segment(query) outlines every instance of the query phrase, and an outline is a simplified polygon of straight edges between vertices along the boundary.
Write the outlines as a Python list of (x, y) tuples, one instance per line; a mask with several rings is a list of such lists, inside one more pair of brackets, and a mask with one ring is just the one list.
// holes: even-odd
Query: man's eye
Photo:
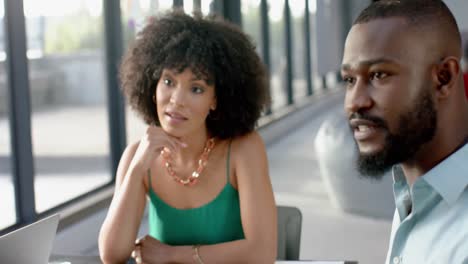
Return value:
[(354, 83), (355, 81), (356, 80), (352, 77), (343, 76), (343, 81), (347, 84), (349, 85)]
[(378, 79), (382, 79), (388, 76), (387, 73), (381, 72), (374, 72), (372, 73), (371, 74), (370, 79), (373, 80)]

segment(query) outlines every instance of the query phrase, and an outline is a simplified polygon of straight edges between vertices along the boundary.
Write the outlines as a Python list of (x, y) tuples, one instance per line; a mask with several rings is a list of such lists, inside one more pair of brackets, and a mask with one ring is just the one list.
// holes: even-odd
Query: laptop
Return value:
[(336, 261), (332, 260), (323, 260), (325, 261), (317, 260), (294, 260), (290, 261), (284, 260), (286, 261), (280, 261), (278, 260), (274, 263), (277, 264), (358, 264), (357, 261), (350, 261), (340, 260)]
[(55, 214), (18, 229), (15, 230), (0, 237), (0, 263), (17, 264), (48, 264), (49, 258), (51, 252), (59, 221), (59, 214)]

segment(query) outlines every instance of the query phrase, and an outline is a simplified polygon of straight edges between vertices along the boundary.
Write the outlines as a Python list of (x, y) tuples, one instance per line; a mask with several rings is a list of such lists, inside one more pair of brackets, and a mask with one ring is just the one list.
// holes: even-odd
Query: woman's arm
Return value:
[[(219, 263), (253, 263), (257, 264), (266, 263), (270, 264), (275, 262), (277, 250), (277, 215), (276, 206), (268, 171), (268, 165), (265, 147), (261, 138), (257, 132), (253, 132), (239, 139), (233, 140), (232, 151), (232, 162), (237, 180), (237, 185), (239, 193), (242, 225), (246, 239), (212, 245), (202, 245), (199, 249), (199, 254), (204, 264)], [(172, 252), (168, 255), (173, 256), (173, 262), (178, 263), (196, 263), (193, 258), (194, 254), (194, 249), (190, 246), (170, 247)]]
[(132, 160), (138, 147), (138, 143), (128, 146), (125, 150), (119, 163), (116, 179), (114, 194), (109, 210), (100, 231), (99, 238), (99, 249), (101, 260), (105, 263), (125, 263), (130, 256), (131, 251), (132, 251), (146, 203), (146, 190), (143, 182), (144, 172), (140, 170), (138, 166), (130, 166)]
[(132, 252), (146, 203), (146, 195), (148, 188), (146, 181), (147, 173), (151, 165), (158, 156), (162, 148), (166, 147), (172, 151), (176, 151), (181, 147), (186, 146), (183, 142), (166, 134), (160, 127), (149, 126), (146, 131), (140, 142), (127, 147), (123, 154), (117, 171), (114, 195), (107, 215), (101, 228), (99, 239), (99, 244), (100, 256), (104, 263), (121, 263), (126, 261)]

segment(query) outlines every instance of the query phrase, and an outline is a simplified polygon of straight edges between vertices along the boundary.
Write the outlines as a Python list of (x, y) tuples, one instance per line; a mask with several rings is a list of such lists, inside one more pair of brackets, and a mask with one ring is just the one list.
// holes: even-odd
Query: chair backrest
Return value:
[(278, 236), (277, 259), (280, 260), (299, 260), (302, 217), (301, 211), (297, 207), (281, 206), (277, 206), (278, 216)]

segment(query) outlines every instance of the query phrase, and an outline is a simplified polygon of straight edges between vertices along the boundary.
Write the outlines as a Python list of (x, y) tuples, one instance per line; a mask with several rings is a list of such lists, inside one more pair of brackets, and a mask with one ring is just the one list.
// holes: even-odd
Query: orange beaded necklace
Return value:
[(173, 179), (173, 180), (182, 185), (187, 186), (191, 186), (195, 185), (198, 181), (201, 174), (205, 168), (208, 162), (209, 155), (211, 151), (215, 146), (215, 142), (214, 138), (209, 138), (206, 143), (203, 152), (200, 157), (198, 161), (198, 166), (196, 170), (192, 172), (192, 174), (188, 178), (184, 179), (177, 176), (172, 167), (172, 157), (170, 152), (166, 151), (166, 149), (161, 150), (162, 161), (168, 173)]

